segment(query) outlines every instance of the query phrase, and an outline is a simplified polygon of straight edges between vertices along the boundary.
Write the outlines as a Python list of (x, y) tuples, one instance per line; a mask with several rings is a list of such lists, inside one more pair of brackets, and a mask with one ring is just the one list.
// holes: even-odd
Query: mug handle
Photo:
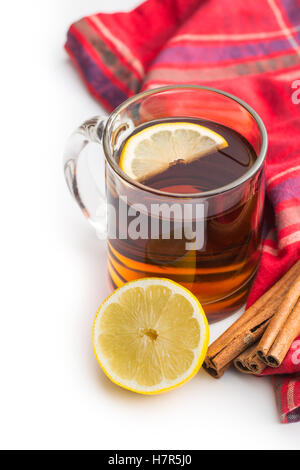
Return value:
[[(64, 171), (65, 177), (69, 190), (84, 214), (96, 231), (97, 235), (100, 239), (105, 239), (107, 231), (106, 208), (106, 198), (104, 184), (101, 191), (93, 178), (88, 166), (87, 151), (84, 156), (81, 154), (89, 143), (94, 142), (101, 144), (104, 130), (107, 118), (105, 117), (95, 116), (82, 124), (68, 139), (64, 154)], [(93, 194), (93, 203), (87, 206), (82, 197), (78, 182), (78, 172), (79, 168), (78, 163), (81, 155), (84, 157), (83, 163), (89, 172), (89, 177)], [(81, 171), (84, 169), (80, 167)], [(90, 206), (96, 206), (93, 208)]]

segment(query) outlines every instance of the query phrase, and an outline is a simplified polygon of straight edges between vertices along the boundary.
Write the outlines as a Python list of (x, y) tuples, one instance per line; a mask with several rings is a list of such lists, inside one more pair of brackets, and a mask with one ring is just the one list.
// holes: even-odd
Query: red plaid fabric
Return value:
[[(130, 13), (97, 14), (83, 18), (70, 27), (65, 47), (91, 93), (96, 97), (107, 110), (111, 110), (127, 98), (140, 90), (170, 84), (186, 83), (208, 85), (230, 92), (248, 102), (260, 115), (266, 124), (270, 141), (270, 147), (266, 164), (267, 198), (263, 254), (258, 274), (250, 295), (248, 305), (252, 303), (264, 292), (299, 258), (300, 250), (300, 39), (300, 0), (272, 0), (240, 2), (229, 0), (148, 0)], [(280, 370), (281, 374), (289, 374), (273, 380), (283, 422), (300, 421), (300, 385), (299, 368), (298, 355), (299, 345), (296, 341), (286, 359)], [(276, 373), (272, 370), (266, 370), (265, 374)]]
[(262, 375), (272, 375), (272, 379), (275, 392), (277, 405), (281, 421), (285, 423), (300, 421), (300, 335), (293, 343), (287, 355), (279, 368), (275, 369), (267, 367), (263, 372)]

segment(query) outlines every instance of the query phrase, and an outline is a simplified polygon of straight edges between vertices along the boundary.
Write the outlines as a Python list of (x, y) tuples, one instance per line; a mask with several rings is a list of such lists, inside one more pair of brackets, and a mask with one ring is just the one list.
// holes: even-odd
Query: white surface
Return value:
[[(1, 125), (3, 130), (1, 139), (1, 269), (2, 273), (0, 347), (1, 366), (0, 409), (0, 448), (21, 448), (176, 449), (241, 449), (282, 449), (299, 448), (300, 424), (283, 425), (279, 423), (270, 379), (258, 379), (229, 372), (218, 382), (203, 372), (181, 389), (162, 396), (146, 397), (124, 391), (111, 384), (98, 367), (92, 351), (91, 336), (92, 321), (97, 308), (107, 294), (105, 283), (104, 244), (98, 240), (69, 195), (63, 178), (61, 161), (63, 148), (68, 135), (82, 120), (101, 112), (99, 105), (87, 93), (62, 48), (68, 25), (80, 16), (108, 8), (103, 0), (58, 0), (30, 1), (22, 2), (10, 1), (2, 4), (1, 42), (2, 46), (1, 61)], [(110, 10), (130, 8), (136, 1), (109, 0)], [(224, 323), (211, 327), (213, 337), (224, 328)]]

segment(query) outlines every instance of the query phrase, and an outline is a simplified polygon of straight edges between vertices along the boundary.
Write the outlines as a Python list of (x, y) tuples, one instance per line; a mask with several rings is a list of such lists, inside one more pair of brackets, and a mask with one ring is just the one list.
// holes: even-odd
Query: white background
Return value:
[[(102, 111), (98, 103), (89, 96), (62, 48), (69, 23), (85, 15), (100, 11), (113, 11), (129, 9), (138, 3), (132, 0), (54, 0), (10, 2), (1, 4), (1, 181), (1, 250), (0, 263), (2, 276), (0, 304), (0, 444), (1, 448), (20, 448), (177, 449), (283, 449), (300, 448), (300, 423), (285, 425), (279, 423), (271, 381), (228, 372), (219, 382), (202, 372), (184, 387), (165, 395), (151, 397), (139, 396), (116, 387), (101, 372), (93, 355), (91, 340), (92, 322), (97, 308), (108, 293), (105, 281), (105, 244), (98, 240), (71, 198), (64, 181), (62, 169), (62, 152), (67, 137), (81, 121)], [(211, 327), (212, 338), (226, 327), (224, 322)]]

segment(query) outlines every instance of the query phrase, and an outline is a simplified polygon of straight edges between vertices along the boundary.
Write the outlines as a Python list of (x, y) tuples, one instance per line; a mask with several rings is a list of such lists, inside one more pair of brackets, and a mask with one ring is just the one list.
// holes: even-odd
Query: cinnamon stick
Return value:
[(243, 373), (255, 375), (259, 375), (266, 367), (266, 364), (258, 357), (256, 351), (257, 343), (246, 350), (237, 357), (233, 362), (234, 365), (237, 370)]
[(209, 350), (209, 356), (215, 356), (222, 347), (226, 346), (229, 334), (232, 334), (240, 328), (244, 324), (252, 318), (256, 316), (259, 310), (276, 294), (280, 293), (284, 285), (289, 284), (290, 279), (294, 276), (296, 272), (300, 272), (300, 261), (298, 261), (290, 270), (267, 291), (249, 308), (244, 312), (238, 320), (234, 323), (218, 338), (210, 345)]
[(267, 367), (265, 363), (258, 357), (257, 352), (257, 344), (255, 344), (241, 353), (238, 357), (234, 359), (233, 364), (236, 369), (244, 374), (248, 374), (259, 375)]
[[(269, 324), (257, 347), (257, 354), (267, 365), (271, 365), (268, 360), (267, 358), (278, 336), (280, 335), (282, 341), (288, 343), (288, 337), (295, 335), (293, 339), (296, 337), (298, 332), (296, 324), (294, 327), (294, 322), (297, 322), (297, 313), (293, 313), (293, 319), (289, 323), (291, 328), (293, 325), (293, 331), (287, 332), (284, 326), (288, 320), (299, 298), (300, 292), (300, 274), (296, 275), (294, 280), (289, 288), (288, 292), (284, 295), (276, 313)], [(277, 363), (276, 360), (272, 367), (278, 367)], [(289, 348), (290, 344), (287, 349)]]
[(300, 299), (298, 299), (290, 314), (288, 318), (284, 324), (266, 357), (266, 361), (268, 365), (275, 368), (280, 366), (288, 351), (291, 345), (294, 340), (300, 333)]
[(223, 376), (227, 369), (229, 368), (231, 364), (226, 365), (224, 368), (217, 370), (211, 365), (207, 363), (204, 363), (203, 366), (204, 369), (211, 375), (215, 378), (219, 378)]
[(230, 340), (230, 342), (227, 347), (223, 348), (215, 357), (211, 359), (212, 364), (217, 370), (223, 368), (242, 352), (257, 341), (262, 335), (265, 330), (274, 310), (275, 310), (276, 306), (274, 306), (272, 310), (265, 307), (261, 315), (257, 315), (257, 317), (251, 320), (244, 325)]
[[(261, 337), (282, 301), (282, 297), (288, 292), (290, 287), (296, 278), (300, 273), (300, 261), (298, 261), (291, 269), (264, 294), (230, 327), (211, 345), (209, 346), (206, 358), (204, 362), (204, 367), (212, 376), (217, 378), (221, 376), (235, 358), (252, 345)], [(255, 369), (255, 360), (253, 363)]]
[(261, 374), (266, 367), (266, 365), (258, 355), (257, 352), (256, 348), (255, 346), (254, 350), (248, 358), (248, 366), (251, 371), (254, 375), (258, 375)]
[(249, 357), (254, 349), (255, 349), (256, 345), (253, 345), (242, 353), (236, 358), (234, 359), (233, 364), (235, 368), (239, 371), (243, 373), (249, 374), (253, 374), (249, 367), (249, 363), (248, 361)]

